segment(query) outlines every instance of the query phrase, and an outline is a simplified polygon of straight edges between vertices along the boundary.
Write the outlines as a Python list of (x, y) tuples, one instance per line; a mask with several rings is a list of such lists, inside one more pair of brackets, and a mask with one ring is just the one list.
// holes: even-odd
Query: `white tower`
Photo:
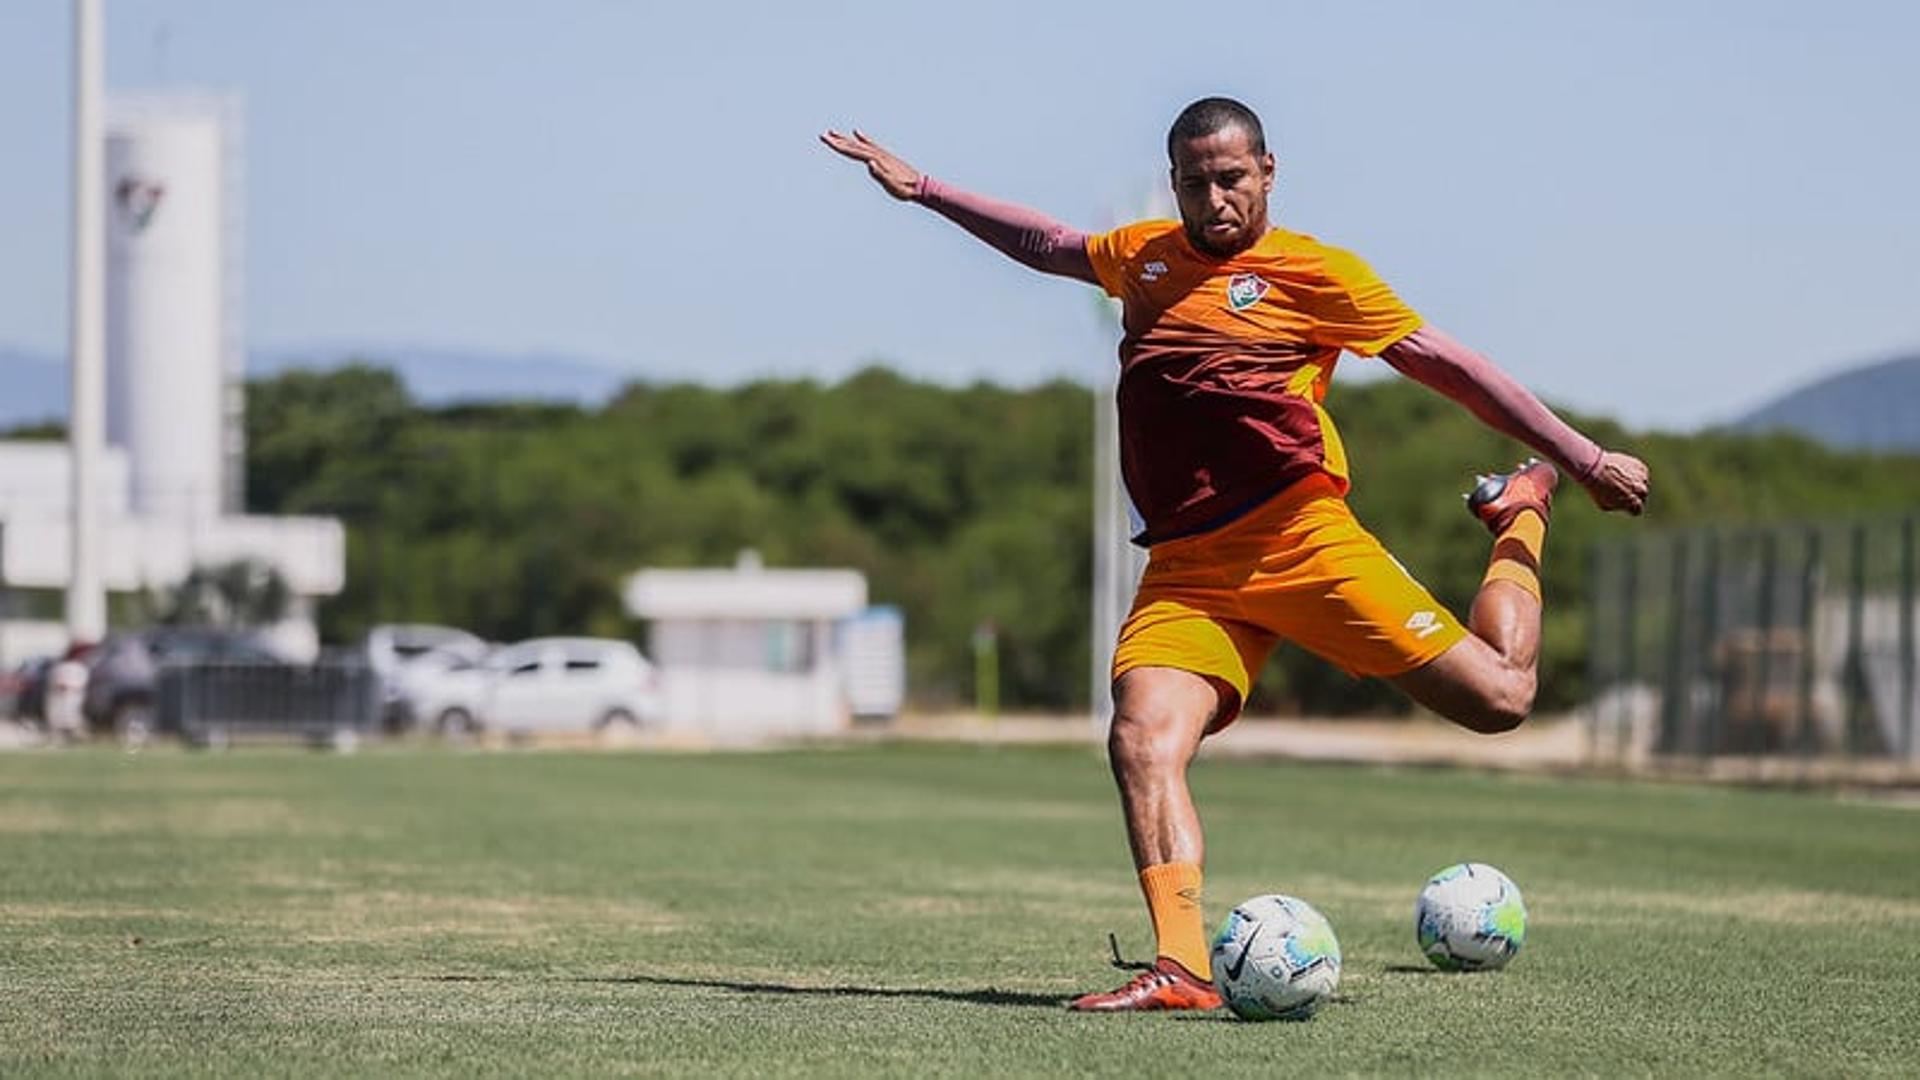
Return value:
[(235, 403), (244, 365), (234, 293), (240, 277), (237, 261), (237, 107), (231, 99), (199, 96), (117, 98), (110, 108), (106, 127), (107, 271), (107, 439), (128, 453), (133, 512), (172, 518), (211, 519), (234, 502), (230, 475), (238, 447)]

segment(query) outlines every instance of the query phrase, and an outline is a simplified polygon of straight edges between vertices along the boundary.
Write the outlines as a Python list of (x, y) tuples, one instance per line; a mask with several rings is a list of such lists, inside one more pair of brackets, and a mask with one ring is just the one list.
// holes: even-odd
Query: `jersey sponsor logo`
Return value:
[(1250, 273), (1240, 273), (1230, 278), (1227, 289), (1227, 299), (1230, 310), (1237, 312), (1244, 311), (1260, 301), (1268, 291), (1270, 285), (1256, 274)]
[(1444, 629), (1444, 625), (1434, 611), (1420, 611), (1413, 614), (1405, 623), (1404, 628), (1415, 632), (1416, 639), (1424, 639)]
[(1139, 276), (1141, 281), (1149, 283), (1155, 282), (1168, 272), (1168, 265), (1163, 261), (1154, 260), (1147, 263), (1143, 266)]

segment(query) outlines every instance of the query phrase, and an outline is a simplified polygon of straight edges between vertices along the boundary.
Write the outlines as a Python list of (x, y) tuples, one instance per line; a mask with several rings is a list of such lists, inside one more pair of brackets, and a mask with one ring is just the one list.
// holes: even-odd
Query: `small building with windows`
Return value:
[(746, 552), (732, 569), (644, 569), (628, 577), (622, 589), (626, 612), (649, 623), (648, 652), (658, 671), (666, 730), (724, 741), (834, 734), (848, 729), (856, 712), (897, 709), (904, 677), (897, 617), (891, 642), (845, 631), (867, 611), (867, 579), (851, 569), (767, 569), (753, 552)]

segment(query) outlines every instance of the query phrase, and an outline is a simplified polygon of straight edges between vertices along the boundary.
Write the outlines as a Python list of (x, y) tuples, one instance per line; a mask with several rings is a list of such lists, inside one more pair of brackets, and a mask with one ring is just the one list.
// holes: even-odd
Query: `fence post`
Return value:
[(1628, 540), (1623, 549), (1620, 619), (1621, 623), (1620, 659), (1617, 665), (1622, 692), (1617, 695), (1619, 702), (1619, 719), (1616, 724), (1614, 753), (1616, 764), (1624, 760), (1630, 743), (1634, 714), (1634, 692), (1637, 675), (1637, 611), (1639, 544)]
[(1702, 572), (1702, 605), (1701, 632), (1697, 642), (1703, 667), (1709, 676), (1705, 681), (1707, 689), (1707, 712), (1705, 730), (1697, 748), (1701, 757), (1711, 756), (1719, 751), (1723, 702), (1716, 669), (1716, 638), (1719, 631), (1721, 537), (1716, 531), (1710, 530), (1706, 533)]
[(1851, 531), (1851, 578), (1849, 586), (1848, 637), (1845, 671), (1846, 694), (1845, 727), (1843, 734), (1843, 752), (1851, 756), (1855, 748), (1856, 729), (1863, 721), (1863, 709), (1865, 705), (1866, 673), (1864, 669), (1864, 604), (1867, 538), (1865, 524), (1855, 524)]
[(1673, 536), (1669, 576), (1669, 610), (1665, 676), (1661, 699), (1661, 734), (1658, 744), (1665, 752), (1679, 752), (1683, 723), (1690, 715), (1690, 695), (1687, 690), (1685, 657), (1687, 613), (1687, 589), (1686, 568), (1688, 545), (1685, 533)]
[(1772, 737), (1772, 668), (1778, 549), (1778, 536), (1770, 528), (1761, 534), (1759, 591), (1756, 616), (1758, 624), (1759, 649), (1755, 673), (1756, 695), (1753, 724), (1748, 734), (1748, 751), (1755, 753), (1765, 752)]
[(1799, 712), (1796, 748), (1804, 758), (1812, 752), (1814, 690), (1819, 671), (1815, 636), (1818, 625), (1818, 608), (1821, 601), (1820, 579), (1822, 571), (1822, 534), (1816, 526), (1807, 530), (1801, 583), (1802, 597), (1802, 653), (1799, 692)]
[(1914, 699), (1916, 672), (1914, 611), (1915, 589), (1915, 520), (1909, 516), (1901, 521), (1899, 624), (1900, 701), (1899, 706), (1900, 732), (1899, 758), (1903, 763), (1912, 760), (1915, 738), (1915, 716)]
[(1602, 643), (1605, 628), (1603, 614), (1606, 589), (1604, 574), (1607, 551), (1605, 541), (1596, 541), (1588, 553), (1588, 596), (1586, 649), (1588, 692), (1591, 705), (1588, 711), (1586, 730), (1587, 744), (1587, 761), (1590, 766), (1598, 763), (1604, 691), (1609, 685), (1609, 673), (1606, 668)]

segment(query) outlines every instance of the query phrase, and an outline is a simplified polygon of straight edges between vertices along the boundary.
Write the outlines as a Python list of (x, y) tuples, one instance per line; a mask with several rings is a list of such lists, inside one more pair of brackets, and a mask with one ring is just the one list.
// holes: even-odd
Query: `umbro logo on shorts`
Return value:
[(1442, 630), (1444, 626), (1434, 611), (1421, 611), (1413, 614), (1406, 622), (1404, 628), (1415, 632), (1416, 638), (1423, 639)]
[(1236, 312), (1243, 311), (1257, 303), (1268, 291), (1270, 285), (1256, 274), (1250, 273), (1240, 273), (1230, 278), (1227, 289), (1228, 304), (1231, 310)]

